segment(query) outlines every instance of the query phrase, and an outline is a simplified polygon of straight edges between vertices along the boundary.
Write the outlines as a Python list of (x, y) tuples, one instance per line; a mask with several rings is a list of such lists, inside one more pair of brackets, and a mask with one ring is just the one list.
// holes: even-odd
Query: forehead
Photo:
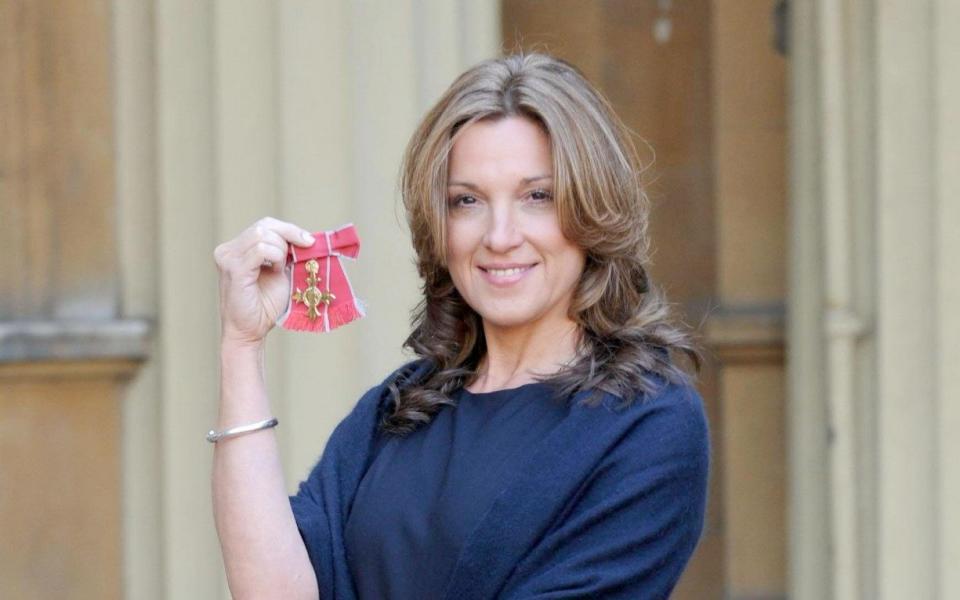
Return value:
[(449, 179), (517, 176), (517, 178), (528, 177), (532, 173), (552, 173), (551, 141), (548, 135), (538, 123), (528, 118), (512, 116), (498, 119), (481, 120), (466, 126), (458, 134), (450, 153), (448, 168)]

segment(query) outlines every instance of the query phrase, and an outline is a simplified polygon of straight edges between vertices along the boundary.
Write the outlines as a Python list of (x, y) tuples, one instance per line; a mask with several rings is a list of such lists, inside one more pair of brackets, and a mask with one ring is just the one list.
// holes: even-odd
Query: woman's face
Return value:
[(553, 198), (553, 179), (550, 139), (537, 123), (525, 118), (508, 117), (474, 123), (462, 130), (450, 153), (448, 177), (447, 253), (449, 270), (456, 287), (464, 299), (484, 320), (487, 326), (509, 327), (565, 320), (572, 295), (584, 267), (585, 253), (562, 235)]

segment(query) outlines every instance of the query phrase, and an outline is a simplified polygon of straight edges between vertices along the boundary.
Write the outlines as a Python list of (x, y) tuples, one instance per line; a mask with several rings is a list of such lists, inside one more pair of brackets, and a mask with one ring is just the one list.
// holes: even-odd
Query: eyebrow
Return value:
[[(521, 184), (526, 185), (541, 180), (553, 178), (550, 174), (528, 177), (521, 179)], [(473, 183), (457, 181), (448, 181), (448, 187), (453, 186), (460, 186), (479, 191), (479, 187)]]

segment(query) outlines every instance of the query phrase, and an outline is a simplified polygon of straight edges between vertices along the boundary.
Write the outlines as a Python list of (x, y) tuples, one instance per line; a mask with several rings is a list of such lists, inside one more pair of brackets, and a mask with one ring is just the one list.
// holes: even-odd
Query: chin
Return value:
[(486, 325), (504, 329), (509, 328), (518, 327), (530, 322), (530, 319), (520, 317), (512, 318), (501, 315), (491, 318), (481, 314), (482, 321)]
[(538, 316), (534, 311), (519, 309), (515, 306), (499, 309), (493, 307), (476, 310), (485, 324), (503, 328), (508, 328), (526, 325), (536, 320)]

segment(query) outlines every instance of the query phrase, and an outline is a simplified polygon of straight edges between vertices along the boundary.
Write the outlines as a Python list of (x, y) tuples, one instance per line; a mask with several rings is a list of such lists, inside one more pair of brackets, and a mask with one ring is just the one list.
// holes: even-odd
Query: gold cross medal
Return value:
[(309, 248), (290, 247), (286, 264), (292, 264), (291, 289), (287, 310), (278, 320), (278, 324), (285, 329), (299, 331), (326, 332), (365, 316), (365, 309), (361, 301), (356, 298), (340, 259), (344, 257), (356, 259), (359, 249), (359, 243), (354, 226), (349, 224), (336, 230), (314, 233), (315, 243)]
[(318, 307), (321, 303), (328, 307), (336, 297), (333, 293), (327, 290), (321, 290), (318, 286), (320, 279), (317, 274), (319, 267), (319, 263), (314, 258), (305, 263), (305, 269), (308, 274), (306, 278), (307, 287), (305, 291), (301, 291), (298, 287), (292, 296), (294, 302), (303, 303), (307, 308), (307, 315), (310, 320), (315, 321), (320, 315)]

